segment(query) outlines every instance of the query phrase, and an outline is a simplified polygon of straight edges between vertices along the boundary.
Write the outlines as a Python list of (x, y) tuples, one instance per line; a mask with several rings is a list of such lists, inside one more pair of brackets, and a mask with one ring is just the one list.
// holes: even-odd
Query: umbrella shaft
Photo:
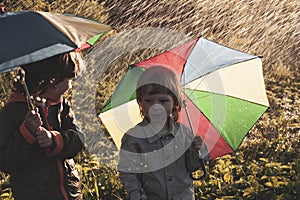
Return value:
[(31, 96), (28, 89), (27, 85), (25, 81), (25, 72), (20, 66), (18, 69), (18, 79), (21, 84), (22, 85), (25, 92), (26, 99), (27, 101), (28, 107), (30, 110), (34, 110), (35, 108), (35, 107), (32, 101)]
[[(204, 160), (202, 154), (200, 150), (198, 150), (198, 155), (200, 159), (200, 163), (202, 171), (203, 171), (203, 175), (201, 177), (197, 178), (193, 177), (191, 173), (190, 177), (194, 180), (200, 180), (204, 178), (206, 176), (207, 172), (205, 166)], [(195, 136), (194, 131), (190, 118), (187, 108), (186, 103), (186, 101), (183, 101), (184, 108), (186, 112), (187, 117), (190, 127), (191, 131)]]
[(25, 82), (24, 82), (23, 86), (25, 91), (27, 103), (30, 110), (34, 110), (35, 108), (34, 104), (33, 103), (29, 92), (27, 86)]

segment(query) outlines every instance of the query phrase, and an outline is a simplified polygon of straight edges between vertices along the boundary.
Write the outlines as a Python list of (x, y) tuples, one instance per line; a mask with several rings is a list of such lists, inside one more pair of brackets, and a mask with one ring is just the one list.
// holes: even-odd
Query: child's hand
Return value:
[(41, 146), (39, 147), (45, 148), (49, 148), (53, 144), (53, 140), (52, 135), (49, 131), (42, 127), (38, 129), (35, 134), (36, 135), (37, 143)]
[(197, 150), (200, 150), (203, 143), (203, 142), (200, 136), (195, 136), (192, 143), (193, 148)]
[(24, 124), (29, 131), (33, 134), (35, 134), (36, 131), (41, 127), (42, 123), (42, 121), (39, 113), (38, 112), (37, 108), (36, 110), (32, 110), (27, 113), (24, 120)]

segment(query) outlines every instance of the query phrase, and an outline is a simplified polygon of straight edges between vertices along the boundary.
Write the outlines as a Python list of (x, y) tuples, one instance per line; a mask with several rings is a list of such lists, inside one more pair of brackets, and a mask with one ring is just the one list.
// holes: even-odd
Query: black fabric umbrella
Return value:
[(113, 30), (110, 26), (88, 19), (71, 15), (47, 12), (22, 11), (18, 12), (0, 12), (0, 28), (1, 26), (0, 37), (1, 42), (0, 49), (0, 72), (5, 72), (13, 70), (20, 65), (38, 61), (58, 54), (80, 49), (86, 48), (92, 45), (106, 32)]

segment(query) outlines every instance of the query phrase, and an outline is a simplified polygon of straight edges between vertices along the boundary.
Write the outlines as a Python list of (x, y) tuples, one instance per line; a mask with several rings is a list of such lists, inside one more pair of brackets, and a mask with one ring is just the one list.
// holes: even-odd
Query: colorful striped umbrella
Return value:
[(262, 68), (262, 63), (260, 57), (249, 54), (229, 48), (200, 37), (162, 53), (142, 62), (134, 64), (130, 67), (105, 106), (99, 115), (101, 120), (110, 134), (118, 148), (120, 148), (121, 138), (125, 132), (139, 122), (141, 118), (135, 96), (136, 83), (141, 73), (148, 68), (155, 65), (164, 66), (175, 71), (181, 75), (181, 80), (187, 112), (183, 108), (180, 115), (180, 121), (193, 129), (194, 133), (202, 137), (208, 148), (211, 159), (227, 154), (235, 152), (238, 148), (246, 135), (256, 122), (267, 109), (269, 105), (265, 90)]
[(20, 65), (34, 62), (51, 57), (55, 55), (75, 50), (80, 50), (88, 47), (96, 42), (102, 35), (104, 33), (113, 29), (110, 26), (88, 19), (71, 15), (66, 15), (57, 13), (45, 12), (22, 11), (18, 12), (8, 12), (0, 13), (0, 25), (1, 29), (0, 34), (1, 41), (0, 50), (0, 72), (4, 72), (16, 69)]

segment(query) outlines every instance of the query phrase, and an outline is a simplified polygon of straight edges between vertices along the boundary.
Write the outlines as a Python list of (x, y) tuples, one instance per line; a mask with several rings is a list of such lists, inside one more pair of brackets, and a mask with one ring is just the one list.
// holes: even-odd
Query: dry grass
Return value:
[(166, 27), (179, 32), (193, 37), (201, 35), (207, 38), (228, 46), (247, 52), (264, 57), (265, 72), (268, 77), (281, 71), (280, 66), (286, 66), (291, 71), (299, 70), (300, 59), (296, 59), (300, 52), (300, 28), (299, 24), (300, 20), (299, 14), (300, 6), (299, 1), (279, 0), (270, 1), (266, 0), (217, 0), (213, 1), (207, 0), (186, 1), (182, 0), (178, 1), (157, 0), (129, 1), (109, 0), (106, 4), (110, 14), (108, 22), (119, 30), (126, 30), (138, 27)]
[(48, 11), (52, 12), (65, 13), (72, 14), (85, 17), (104, 22), (108, 19), (108, 14), (106, 9), (104, 9), (103, 3), (101, 3), (97, 0), (83, 0), (79, 1), (67, 0), (57, 0), (59, 1), (51, 0), (5, 0), (4, 3), (7, 11), (33, 10)]

